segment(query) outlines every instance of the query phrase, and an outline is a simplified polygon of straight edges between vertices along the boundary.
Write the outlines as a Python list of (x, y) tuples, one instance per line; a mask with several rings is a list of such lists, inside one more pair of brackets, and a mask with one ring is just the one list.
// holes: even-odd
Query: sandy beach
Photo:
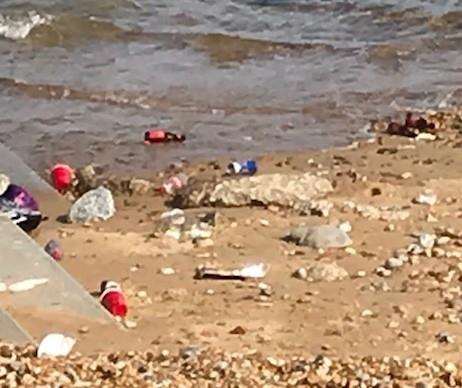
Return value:
[[(369, 357), (427, 358), (440, 362), (458, 362), (460, 358), (461, 318), (460, 289), (462, 249), (462, 206), (460, 196), (462, 184), (461, 132), (451, 120), (447, 128), (441, 129), (434, 140), (418, 140), (381, 134), (342, 149), (268, 155), (258, 159), (259, 175), (305, 173), (327, 178), (335, 189), (325, 197), (333, 206), (328, 216), (304, 215), (278, 205), (184, 209), (187, 215), (208, 211), (217, 212), (212, 237), (205, 243), (186, 239), (178, 241), (158, 232), (160, 215), (167, 210), (164, 197), (154, 192), (116, 195), (117, 214), (110, 220), (89, 225), (65, 224), (55, 221), (58, 212), (51, 206), (44, 210), (51, 220), (43, 223), (35, 238), (42, 245), (51, 238), (58, 238), (66, 253), (61, 263), (89, 292), (97, 293), (101, 280), (111, 279), (120, 283), (128, 299), (129, 317), (137, 326), (131, 329), (100, 327), (89, 322), (84, 328), (61, 316), (52, 317), (52, 321), (67, 329), (67, 333), (77, 339), (75, 350), (92, 360), (99, 353), (135, 351), (174, 355), (186, 347), (207, 349), (206, 354), (215, 354), (214, 350), (259, 355), (265, 364), (266, 357), (289, 360), (297, 356), (308, 357), (320, 355), (336, 360)], [(282, 240), (289, 230), (299, 225), (337, 225), (346, 222), (351, 226), (351, 245), (346, 248), (316, 249)], [(249, 264), (263, 263), (270, 268), (264, 279), (241, 281), (194, 279), (195, 269), (204, 262), (222, 268), (234, 268)], [(320, 263), (335, 263), (349, 275), (338, 281), (300, 279), (293, 275), (302, 267), (307, 268)], [(189, 175), (209, 181), (214, 175), (219, 181), (228, 161), (220, 160), (213, 163), (192, 164), (184, 169)], [(214, 377), (189, 378), (189, 385), (204, 384), (240, 384), (238, 377), (220, 373)], [(26, 327), (37, 339), (50, 329), (50, 317), (44, 317), (43, 324)], [(428, 237), (432, 240), (427, 250), (409, 252), (411, 244), (417, 245)], [(420, 194), (436, 194), (436, 204), (418, 203)], [(440, 378), (435, 375), (417, 375), (403, 378), (413, 384), (423, 379)], [(408, 260), (396, 266), (389, 260), (404, 250)], [(163, 172), (149, 179), (158, 186), (164, 180)], [(181, 373), (170, 365), (162, 369), (167, 373)], [(22, 317), (35, 313), (27, 310)], [(129, 384), (123, 379), (116, 384)]]

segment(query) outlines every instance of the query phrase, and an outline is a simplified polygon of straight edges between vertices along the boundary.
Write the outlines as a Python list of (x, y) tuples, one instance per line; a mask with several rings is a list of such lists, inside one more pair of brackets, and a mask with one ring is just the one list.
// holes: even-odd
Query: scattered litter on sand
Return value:
[(230, 270), (220, 269), (204, 266), (199, 266), (196, 270), (195, 279), (206, 279), (229, 280), (238, 280), (255, 279), (259, 279), (265, 277), (269, 267), (262, 263), (247, 266), (240, 269), (232, 269)]

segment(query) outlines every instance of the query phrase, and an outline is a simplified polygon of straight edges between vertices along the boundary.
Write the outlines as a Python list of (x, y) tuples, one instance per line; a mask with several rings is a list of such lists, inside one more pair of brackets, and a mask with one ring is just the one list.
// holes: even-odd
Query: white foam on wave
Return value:
[(41, 15), (34, 11), (31, 11), (26, 14), (21, 16), (14, 17), (10, 16), (5, 16), (0, 13), (0, 37), (16, 40), (25, 39), (33, 29), (37, 26), (45, 24), (49, 24), (52, 19), (52, 16), (47, 14)]

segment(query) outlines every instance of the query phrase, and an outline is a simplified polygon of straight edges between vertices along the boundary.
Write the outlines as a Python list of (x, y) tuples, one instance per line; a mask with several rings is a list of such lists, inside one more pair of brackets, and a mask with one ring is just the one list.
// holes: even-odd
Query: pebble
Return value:
[(414, 175), (410, 172), (405, 172), (401, 174), (401, 178), (405, 180), (408, 179), (412, 178), (413, 176)]
[(356, 253), (357, 253), (355, 249), (351, 247), (347, 247), (346, 249), (345, 247), (345, 252), (350, 255), (356, 255)]
[(89, 332), (89, 327), (87, 326), (84, 326), (80, 327), (78, 331), (80, 332), (78, 333), (85, 334)]
[(304, 267), (302, 267), (300, 268), (294, 272), (293, 276), (296, 278), (304, 280), (307, 279), (308, 275), (307, 269)]
[(128, 329), (133, 329), (137, 327), (137, 323), (136, 322), (131, 320), (125, 319), (123, 322), (124, 326)]
[(370, 310), (368, 309), (366, 309), (361, 312), (361, 317), (373, 317), (375, 314)]
[(214, 246), (214, 241), (211, 239), (201, 239), (203, 240), (198, 240), (197, 243), (198, 247), (205, 248), (211, 247)]
[(435, 244), (436, 236), (432, 234), (424, 233), (422, 233), (419, 237), (419, 242), (422, 247), (426, 249), (432, 249)]
[(160, 269), (160, 273), (163, 275), (169, 276), (170, 275), (174, 275), (176, 272), (173, 268), (169, 267), (165, 267)]
[(389, 224), (385, 227), (385, 231), (391, 231), (389, 232), (395, 231), (396, 228), (394, 224)]
[(260, 219), (259, 221), (262, 226), (266, 227), (270, 225), (269, 221), (265, 219)]
[(426, 220), (428, 221), (426, 222), (433, 223), (438, 222), (438, 219), (431, 214), (428, 214)]
[(338, 227), (340, 227), (338, 228), (346, 233), (348, 233), (352, 231), (352, 227), (350, 223), (351, 222), (346, 221), (341, 223), (340, 223)]
[(392, 275), (392, 271), (383, 267), (379, 267), (376, 269), (376, 273), (378, 276), (385, 277), (390, 277)]
[(404, 263), (402, 259), (393, 257), (388, 259), (387, 259), (385, 263), (385, 268), (389, 270), (393, 270), (394, 269), (399, 268), (404, 265)]

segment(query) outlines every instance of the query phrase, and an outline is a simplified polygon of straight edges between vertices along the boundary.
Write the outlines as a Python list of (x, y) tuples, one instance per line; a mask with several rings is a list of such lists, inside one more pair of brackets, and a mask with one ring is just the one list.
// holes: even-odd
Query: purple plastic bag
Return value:
[(2, 197), (10, 201), (15, 203), (17, 205), (22, 208), (26, 208), (32, 210), (38, 211), (39, 207), (37, 202), (27, 190), (19, 186), (12, 184), (11, 183), (5, 193), (0, 197)]

